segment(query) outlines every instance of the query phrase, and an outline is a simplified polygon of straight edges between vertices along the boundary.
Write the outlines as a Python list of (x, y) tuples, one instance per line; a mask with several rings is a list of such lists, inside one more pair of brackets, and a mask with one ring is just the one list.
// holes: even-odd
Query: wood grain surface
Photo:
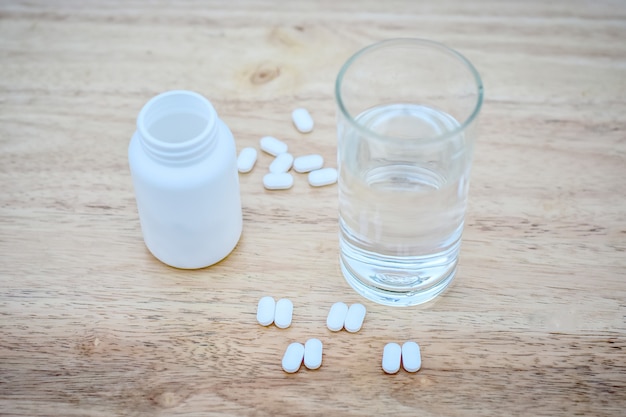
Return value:
[[(0, 2), (0, 414), (10, 416), (304, 416), (625, 416), (626, 403), (626, 2), (622, 1), (276, 1), (9, 1)], [(191, 89), (208, 97), (234, 133), (238, 148), (258, 145), (259, 137), (272, 134), (286, 141), (295, 154), (321, 153), (331, 167), (336, 156), (334, 80), (341, 65), (354, 51), (373, 42), (392, 37), (419, 37), (442, 41), (467, 56), (481, 72), (486, 91), (477, 144), (459, 274), (450, 291), (430, 305), (411, 308), (382, 307), (362, 299), (343, 280), (338, 265), (337, 186), (314, 189), (298, 174), (290, 191), (268, 192), (261, 182), (272, 158), (262, 154), (253, 172), (240, 176), (245, 230), (237, 249), (220, 264), (199, 271), (181, 271), (160, 264), (143, 245), (127, 160), (127, 149), (139, 110), (150, 97), (170, 89)], [(424, 367), (418, 374), (384, 375), (380, 363), (384, 344), (409, 340), (421, 343)], [(288, 343), (318, 336), (325, 346), (322, 368), (289, 375), (281, 370), (280, 360)], [(324, 327), (328, 309), (334, 301), (363, 302), (369, 310), (362, 331), (332, 333)], [(256, 302), (264, 295), (290, 298), (295, 305), (293, 325), (285, 330), (256, 324)], [(317, 125), (308, 136), (294, 131), (289, 112), (300, 105), (310, 110)]]

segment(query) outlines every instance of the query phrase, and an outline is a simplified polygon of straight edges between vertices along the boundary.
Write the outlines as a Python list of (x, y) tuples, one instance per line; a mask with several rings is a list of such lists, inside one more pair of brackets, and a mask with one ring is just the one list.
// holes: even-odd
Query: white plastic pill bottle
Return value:
[(226, 257), (236, 246), (242, 231), (242, 214), (234, 137), (230, 130), (219, 118), (211, 103), (201, 95), (193, 92), (180, 90), (162, 93), (148, 101), (141, 110), (137, 119), (137, 129), (132, 138), (129, 147), (129, 162), (143, 236), (146, 246), (155, 257), (164, 263), (177, 268), (190, 269), (202, 268), (216, 263)]

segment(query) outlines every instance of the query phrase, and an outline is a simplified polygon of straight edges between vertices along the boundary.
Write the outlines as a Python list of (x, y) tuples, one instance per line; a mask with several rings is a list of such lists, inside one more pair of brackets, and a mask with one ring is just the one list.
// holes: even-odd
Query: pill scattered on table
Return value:
[(237, 162), (238, 171), (242, 173), (247, 173), (251, 171), (255, 164), (257, 159), (257, 152), (255, 148), (247, 147), (242, 149), (238, 157)]
[(293, 161), (293, 167), (296, 172), (301, 173), (307, 173), (311, 171), (317, 170), (323, 168), (324, 160), (322, 156), (317, 154), (311, 154), (298, 157)]
[(321, 366), (322, 362), (322, 358), (323, 346), (320, 340), (315, 338), (311, 338), (306, 341), (304, 348), (304, 363), (307, 368), (313, 370), (317, 369)]
[(314, 122), (309, 112), (304, 108), (298, 108), (292, 111), (292, 120), (297, 130), (303, 133), (308, 133), (312, 131), (314, 127)]
[(274, 298), (270, 296), (265, 296), (260, 299), (258, 303), (257, 312), (257, 321), (263, 326), (268, 326), (274, 322), (276, 304)]
[(404, 369), (408, 372), (417, 372), (421, 367), (421, 354), (419, 345), (415, 342), (411, 341), (407, 341), (402, 346), (402, 365)]
[(400, 368), (401, 360), (401, 347), (396, 343), (387, 343), (384, 348), (382, 360), (382, 367), (385, 373), (394, 374), (398, 372)]
[(293, 156), (289, 153), (285, 152), (278, 155), (272, 162), (269, 167), (269, 171), (276, 174), (288, 172), (291, 168), (294, 161)]
[(315, 187), (319, 187), (336, 183), (338, 176), (336, 168), (323, 168), (309, 172), (308, 177), (308, 181), (310, 185)]
[(263, 181), (264, 187), (269, 190), (283, 190), (291, 188), (293, 186), (294, 180), (292, 175), (288, 173), (269, 173), (264, 176)]
[(263, 151), (271, 155), (276, 156), (280, 154), (288, 151), (288, 145), (274, 137), (270, 136), (265, 136), (260, 139), (260, 146)]
[(345, 319), (344, 326), (347, 331), (353, 333), (358, 332), (361, 328), (366, 314), (366, 310), (365, 306), (359, 303), (351, 305), (348, 310)]
[(282, 329), (287, 328), (291, 325), (293, 312), (293, 303), (288, 299), (284, 298), (277, 301), (275, 309), (274, 323), (277, 327)]
[(286, 350), (282, 359), (282, 367), (285, 372), (289, 373), (293, 373), (297, 372), (300, 368), (303, 361), (305, 351), (305, 347), (301, 343), (295, 342), (289, 345)]
[(341, 302), (335, 302), (331, 307), (328, 314), (327, 319), (327, 325), (328, 329), (335, 332), (341, 330), (344, 326), (346, 315), (348, 311), (348, 307), (345, 303)]

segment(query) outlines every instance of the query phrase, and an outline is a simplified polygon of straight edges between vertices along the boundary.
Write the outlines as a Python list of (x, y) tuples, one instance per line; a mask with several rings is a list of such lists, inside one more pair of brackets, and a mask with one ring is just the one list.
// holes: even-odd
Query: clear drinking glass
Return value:
[(461, 242), (475, 135), (476, 121), (483, 101), (483, 88), (480, 76), (470, 62), (457, 52), (439, 43), (417, 39), (392, 39), (369, 46), (358, 52), (345, 63), (337, 77), (335, 91), (338, 108), (338, 138), (340, 261), (343, 274), (350, 285), (366, 298), (382, 304), (403, 306), (419, 304), (431, 300), (442, 292), (454, 279)]

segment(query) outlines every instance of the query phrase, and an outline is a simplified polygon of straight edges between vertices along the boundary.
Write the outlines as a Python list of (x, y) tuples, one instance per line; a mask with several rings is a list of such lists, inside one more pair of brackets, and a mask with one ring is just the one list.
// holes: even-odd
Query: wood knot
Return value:
[(167, 386), (156, 387), (147, 393), (148, 399), (155, 405), (160, 408), (164, 408), (164, 409), (177, 407), (189, 398), (194, 393), (190, 386), (172, 386), (172, 384), (168, 384)]
[(94, 330), (89, 330), (87, 334), (79, 338), (76, 346), (80, 354), (83, 355), (88, 356), (103, 352), (105, 348), (106, 343), (104, 342), (110, 337), (107, 335)]
[(250, 82), (255, 85), (259, 85), (267, 83), (271, 81), (280, 75), (280, 68), (276, 66), (261, 65), (251, 74), (250, 78)]
[(161, 392), (153, 394), (150, 399), (158, 406), (162, 408), (172, 408), (178, 406), (185, 398), (178, 393), (165, 391), (167, 392)]

